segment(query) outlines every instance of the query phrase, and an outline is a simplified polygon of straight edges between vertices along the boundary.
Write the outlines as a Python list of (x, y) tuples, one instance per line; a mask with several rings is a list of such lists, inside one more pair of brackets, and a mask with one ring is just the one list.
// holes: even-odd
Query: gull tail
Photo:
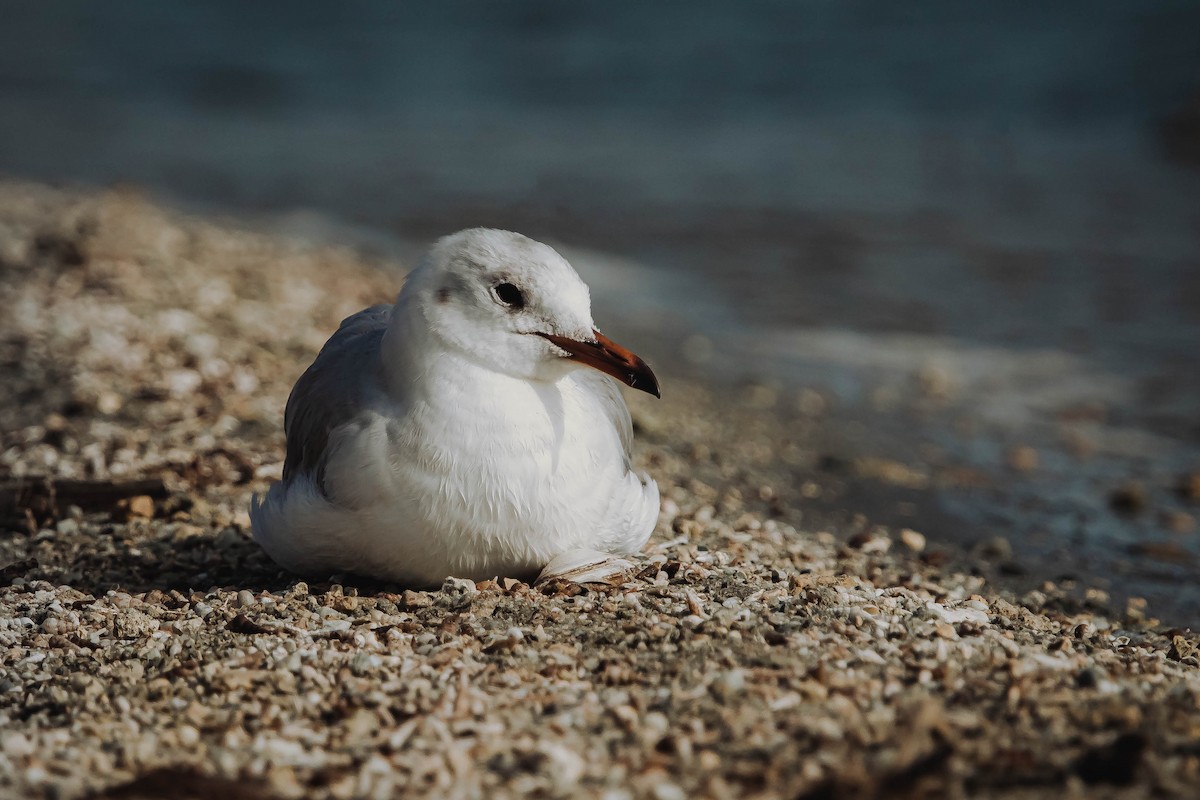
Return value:
[(286, 570), (303, 575), (325, 575), (352, 567), (346, 562), (341, 533), (343, 512), (325, 498), (309, 475), (301, 474), (290, 480), (275, 482), (265, 494), (252, 495), (249, 512), (253, 537), (275, 562)]

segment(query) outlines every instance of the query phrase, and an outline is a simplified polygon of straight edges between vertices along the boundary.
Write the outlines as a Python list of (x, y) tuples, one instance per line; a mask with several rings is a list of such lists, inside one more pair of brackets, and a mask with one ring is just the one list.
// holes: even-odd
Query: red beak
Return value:
[(597, 331), (593, 331), (595, 341), (581, 341), (565, 337), (543, 333), (539, 334), (560, 348), (568, 352), (570, 358), (607, 374), (633, 388), (661, 397), (656, 377), (648, 365), (637, 355)]

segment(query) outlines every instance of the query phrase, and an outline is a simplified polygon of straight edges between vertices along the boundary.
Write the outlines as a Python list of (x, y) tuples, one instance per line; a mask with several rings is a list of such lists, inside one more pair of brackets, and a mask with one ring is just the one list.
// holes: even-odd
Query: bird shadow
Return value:
[(0, 585), (9, 585), (14, 578), (68, 586), (96, 598), (114, 590), (137, 595), (154, 590), (187, 594), (220, 590), (281, 592), (305, 580), (313, 591), (320, 591), (335, 583), (358, 589), (360, 595), (400, 590), (404, 587), (351, 575), (300, 576), (279, 568), (247, 533), (232, 525), (219, 531), (203, 530), (185, 535), (176, 534), (150, 521), (138, 525), (106, 526), (64, 537), (67, 541), (49, 542), (47, 546), (35, 546), (30, 557), (0, 569)]

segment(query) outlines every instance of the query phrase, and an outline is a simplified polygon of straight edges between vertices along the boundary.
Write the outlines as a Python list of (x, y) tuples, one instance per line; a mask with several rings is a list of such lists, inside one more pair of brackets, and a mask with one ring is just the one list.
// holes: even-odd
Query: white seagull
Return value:
[(301, 574), (359, 573), (418, 587), (440, 585), (445, 578), (531, 577), (557, 557), (580, 551), (633, 555), (643, 547), (656, 524), (660, 499), (656, 482), (631, 466), (632, 423), (616, 380), (659, 397), (658, 381), (643, 360), (594, 329), (588, 289), (567, 261), (550, 247), (513, 232), (473, 228), (440, 239), (406, 281), (394, 305), (370, 307), (344, 320), (291, 392), (285, 411), (286, 455), (282, 479), (250, 504), (254, 538), (280, 566)]

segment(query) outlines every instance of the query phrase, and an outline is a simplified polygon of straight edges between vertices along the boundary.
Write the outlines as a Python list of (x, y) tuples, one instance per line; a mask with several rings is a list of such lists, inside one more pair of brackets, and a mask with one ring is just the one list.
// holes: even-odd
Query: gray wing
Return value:
[(322, 348), (316, 359), (295, 384), (286, 405), (284, 421), (287, 448), (282, 477), (286, 482), (299, 473), (314, 473), (318, 487), (323, 487), (325, 451), (331, 431), (353, 419), (362, 410), (368, 389), (380, 376), (380, 346), (393, 306), (381, 303), (346, 318)]

